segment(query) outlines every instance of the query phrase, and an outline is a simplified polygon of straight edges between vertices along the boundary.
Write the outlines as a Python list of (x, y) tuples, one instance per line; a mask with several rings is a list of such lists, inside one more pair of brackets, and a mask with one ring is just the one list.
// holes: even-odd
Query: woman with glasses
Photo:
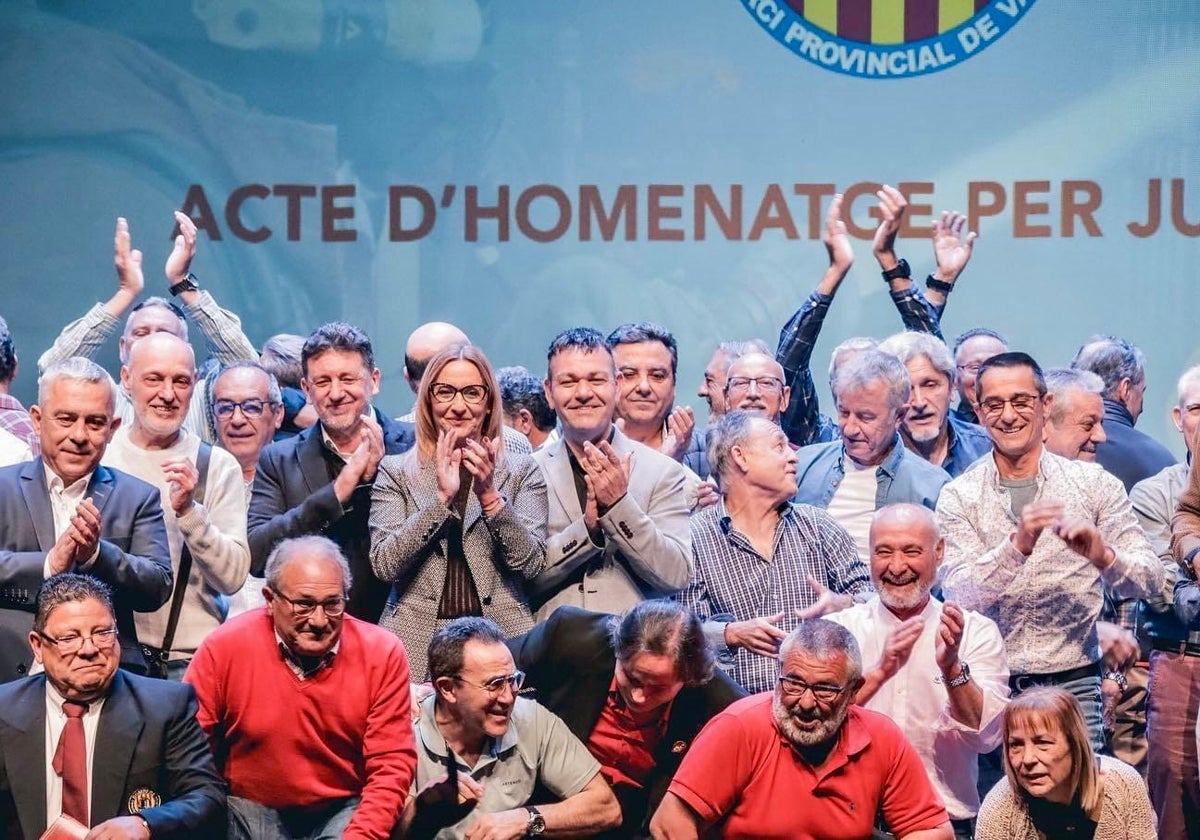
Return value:
[(381, 462), (372, 493), (370, 519), (372, 568), (380, 579), (392, 583), (392, 592), (380, 622), (404, 641), (415, 681), (426, 678), (426, 649), (435, 630), (457, 617), (482, 615), (494, 621), (511, 637), (527, 631), (534, 624), (525, 585), (544, 568), (547, 514), (546, 487), (540, 470), (529, 457), (505, 452), (501, 435), (502, 409), (500, 393), (491, 366), (482, 351), (472, 345), (456, 345), (432, 357), (421, 380), (416, 409), (416, 447), (401, 455), (385, 457)]
[(1071, 693), (1059, 688), (1038, 688), (1026, 691), (1008, 703), (1003, 719), (1004, 778), (989, 792), (978, 814), (976, 840), (1049, 840), (1053, 838), (1076, 838), (1080, 840), (1152, 840), (1157, 836), (1154, 817), (1143, 780), (1132, 767), (1108, 756), (1097, 757), (1093, 752), (1087, 728), (1078, 702)]

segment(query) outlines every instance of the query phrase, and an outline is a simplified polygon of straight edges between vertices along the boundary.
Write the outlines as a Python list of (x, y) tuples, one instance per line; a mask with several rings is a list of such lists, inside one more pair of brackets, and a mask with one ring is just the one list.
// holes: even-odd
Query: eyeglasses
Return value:
[(802, 680), (792, 677), (780, 675), (778, 680), (784, 695), (796, 699), (802, 698), (806, 691), (811, 691), (817, 701), (828, 703), (834, 701), (845, 690), (844, 686), (834, 686), (823, 684), (811, 685)]
[(1006, 405), (1011, 405), (1014, 410), (1019, 413), (1027, 413), (1033, 410), (1042, 398), (1036, 394), (1017, 394), (1008, 399), (996, 397), (990, 397), (980, 402), (980, 408), (985, 416), (997, 416), (1002, 414)]
[(252, 398), (241, 401), (235, 401), (222, 399), (215, 401), (213, 408), (215, 415), (219, 418), (226, 419), (232, 417), (236, 410), (240, 409), (246, 418), (260, 418), (268, 405), (274, 406), (276, 404), (260, 399)]
[(55, 638), (38, 631), (38, 635), (47, 642), (55, 645), (60, 654), (66, 656), (74, 655), (80, 651), (85, 641), (91, 641), (97, 650), (107, 650), (113, 647), (117, 638), (117, 632), (116, 627), (104, 630), (97, 631), (89, 635), (69, 634), (61, 637)]
[(981, 362), (974, 362), (964, 365), (956, 365), (957, 369), (965, 373), (973, 375), (977, 375), (983, 363)]
[(470, 405), (482, 404), (489, 394), (489, 388), (484, 385), (470, 385), (460, 388), (444, 383), (434, 383), (430, 390), (433, 399), (440, 403), (451, 403), (457, 395), (461, 394), (465, 402)]
[(783, 382), (779, 379), (774, 377), (760, 377), (756, 378), (740, 377), (732, 377), (727, 380), (726, 387), (729, 392), (748, 392), (752, 384), (756, 386), (758, 391), (762, 393), (773, 394), (782, 393)]
[(317, 608), (321, 608), (325, 615), (330, 618), (335, 618), (344, 614), (346, 607), (346, 599), (342, 597), (333, 598), (320, 602), (304, 599), (293, 599), (273, 589), (275, 595), (289, 604), (294, 618), (306, 618), (314, 614)]
[(452, 677), (457, 681), (472, 685), (481, 689), (491, 696), (498, 696), (506, 686), (510, 686), (514, 694), (520, 690), (526, 677), (524, 672), (517, 670), (510, 674), (496, 677), (482, 684), (471, 683), (458, 676)]

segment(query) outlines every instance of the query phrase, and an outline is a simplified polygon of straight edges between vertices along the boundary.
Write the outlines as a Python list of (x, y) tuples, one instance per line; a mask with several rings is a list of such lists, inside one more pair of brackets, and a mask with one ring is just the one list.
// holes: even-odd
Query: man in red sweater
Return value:
[(205, 638), (184, 679), (195, 688), (199, 701), (198, 720), (208, 735), (229, 787), (229, 838), (261, 840), (338, 837), (360, 840), (387, 840), (403, 808), (413, 778), (416, 759), (410, 711), (409, 667), (403, 646), (392, 633), (344, 614), (352, 574), (338, 546), (326, 537), (308, 536), (281, 541), (266, 563), (265, 607), (241, 615)]

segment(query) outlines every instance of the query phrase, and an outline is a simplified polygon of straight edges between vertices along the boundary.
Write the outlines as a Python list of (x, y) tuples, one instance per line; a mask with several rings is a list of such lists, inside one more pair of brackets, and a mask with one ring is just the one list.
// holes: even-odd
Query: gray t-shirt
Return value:
[[(600, 771), (600, 765), (583, 744), (558, 717), (535, 701), (517, 697), (507, 732), (484, 751), (473, 769), (468, 767), (456, 756), (460, 772), (468, 773), (483, 787), (484, 793), (476, 809), (461, 821), (438, 832), (435, 840), (460, 840), (480, 813), (493, 813), (523, 806), (528, 803), (538, 782), (559, 797), (566, 798), (580, 792)], [(416, 776), (409, 792), (413, 795), (431, 780), (445, 774), (448, 748), (434, 720), (435, 694), (421, 702), (421, 716), (414, 725), (417, 753)]]
[(1038, 480), (1036, 476), (1026, 479), (1009, 479), (999, 478), (999, 484), (1007, 490), (1010, 498), (1010, 508), (1014, 517), (1019, 520), (1024, 507), (1033, 501), (1036, 495), (1038, 487)]

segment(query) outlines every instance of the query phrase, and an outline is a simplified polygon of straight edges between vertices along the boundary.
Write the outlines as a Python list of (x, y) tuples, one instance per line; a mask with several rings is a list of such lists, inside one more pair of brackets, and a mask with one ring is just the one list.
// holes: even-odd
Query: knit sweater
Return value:
[(208, 734), (232, 796), (249, 799), (273, 809), (296, 808), (315, 810), (358, 794), (362, 798), (342, 837), (356, 840), (386, 840), (399, 817), (415, 771), (416, 757), (410, 711), (409, 667), (402, 643), (390, 632), (347, 615), (343, 622), (339, 648), (331, 664), (311, 679), (300, 680), (283, 660), (268, 608), (260, 608), (232, 619), (205, 640), (189, 667), (185, 680), (195, 687), (199, 702), (198, 720)]
[[(1157, 836), (1155, 816), (1149, 800), (1145, 783), (1132, 767), (1114, 758), (1100, 756), (1100, 768), (1104, 775), (1102, 808), (1093, 840), (1152, 840)], [(979, 811), (975, 836), (979, 840), (1039, 840), (1039, 835), (1021, 798), (1014, 795), (1006, 778), (1002, 778), (988, 794)]]
[[(165, 449), (147, 450), (132, 443), (127, 428), (118, 428), (102, 459), (104, 464), (135, 476), (155, 486), (160, 492), (173, 572), (177, 576), (185, 542), (192, 556), (192, 565), (173, 643), (173, 658), (187, 658), (224, 619), (228, 607), (224, 597), (236, 593), (244, 583), (250, 566), (244, 486), (239, 465), (230, 453), (215, 447), (211, 453), (203, 503), (196, 501), (185, 515), (177, 518), (170, 504), (170, 490), (161, 466), (168, 461), (184, 459), (196, 463), (200, 439), (183, 429), (175, 444)], [(171, 608), (170, 597), (156, 612), (134, 614), (139, 642), (161, 648)]]

